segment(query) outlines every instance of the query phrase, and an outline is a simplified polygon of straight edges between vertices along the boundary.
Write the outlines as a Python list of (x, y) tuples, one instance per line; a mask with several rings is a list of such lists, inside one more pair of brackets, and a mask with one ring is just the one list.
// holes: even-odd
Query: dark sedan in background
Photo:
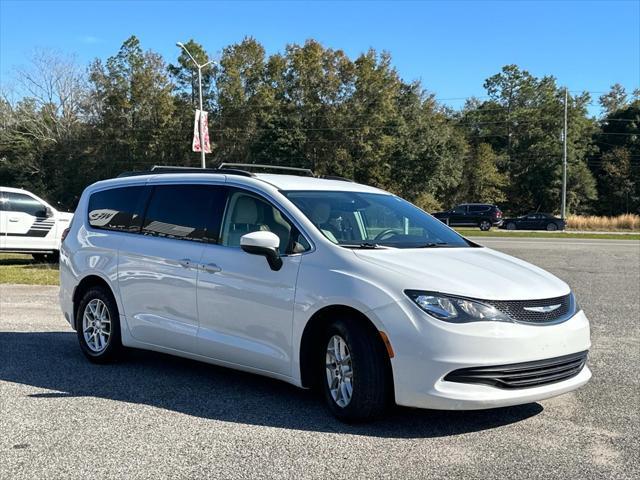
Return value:
[(562, 219), (547, 213), (532, 213), (514, 218), (505, 218), (501, 228), (509, 230), (545, 230), (549, 231), (564, 230), (566, 225)]

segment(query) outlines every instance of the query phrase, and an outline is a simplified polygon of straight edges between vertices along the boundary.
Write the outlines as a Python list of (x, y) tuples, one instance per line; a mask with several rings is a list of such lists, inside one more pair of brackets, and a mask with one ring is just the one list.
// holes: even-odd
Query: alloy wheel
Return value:
[(83, 337), (88, 348), (95, 353), (102, 353), (108, 345), (111, 334), (111, 320), (108, 308), (102, 300), (94, 298), (86, 305), (83, 315)]
[(334, 335), (329, 340), (326, 351), (326, 377), (329, 390), (333, 399), (337, 405), (343, 408), (347, 406), (350, 402), (353, 394), (353, 370), (350, 352), (349, 348), (345, 340), (340, 335)]

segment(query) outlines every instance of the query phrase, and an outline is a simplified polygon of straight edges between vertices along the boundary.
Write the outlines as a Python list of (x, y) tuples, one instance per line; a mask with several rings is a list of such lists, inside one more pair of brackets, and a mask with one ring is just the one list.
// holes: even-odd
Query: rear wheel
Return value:
[(507, 222), (506, 229), (509, 230), (516, 230), (516, 224), (513, 222), (509, 222), (508, 224)]
[(331, 323), (326, 330), (322, 342), (323, 347), (317, 360), (321, 367), (319, 371), (325, 400), (332, 413), (339, 419), (346, 422), (360, 422), (370, 420), (379, 416), (385, 411), (389, 401), (391, 384), (386, 351), (376, 332), (358, 319), (341, 319)]
[(548, 232), (549, 231), (554, 231), (558, 230), (558, 226), (554, 223), (549, 223), (546, 228)]
[(487, 220), (482, 220), (479, 225), (480, 230), (483, 231), (488, 231), (491, 229), (492, 223)]
[(122, 348), (120, 332), (119, 317), (117, 306), (110, 292), (103, 287), (93, 287), (85, 293), (78, 306), (76, 320), (77, 335), (82, 352), (91, 361), (97, 363), (106, 363), (116, 360), (120, 355)]

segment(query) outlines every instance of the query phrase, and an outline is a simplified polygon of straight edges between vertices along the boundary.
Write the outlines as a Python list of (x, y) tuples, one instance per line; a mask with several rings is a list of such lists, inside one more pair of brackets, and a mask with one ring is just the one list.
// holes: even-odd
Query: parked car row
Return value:
[(448, 225), (454, 227), (477, 227), (483, 231), (487, 231), (494, 227), (510, 230), (544, 230), (551, 231), (564, 230), (566, 225), (564, 220), (547, 213), (539, 213), (537, 212), (511, 218), (503, 218), (503, 214), (498, 206), (490, 204), (470, 203), (466, 204), (460, 204), (449, 210), (440, 212), (433, 213), (432, 215)]
[(60, 258), (60, 302), (64, 316), (77, 335), (81, 350), (91, 362), (102, 363), (116, 359), (125, 347), (154, 350), (273, 377), (300, 387), (319, 389), (333, 415), (344, 421), (364, 421), (382, 414), (389, 403), (421, 408), (465, 410), (515, 405), (552, 397), (582, 387), (592, 376), (586, 364), (590, 344), (588, 323), (567, 283), (525, 262), (477, 245), (440, 223), (479, 227), (532, 228), (534, 221), (561, 228), (554, 218), (538, 214), (506, 220), (497, 205), (465, 203), (431, 216), (397, 196), (375, 188), (343, 180), (294, 175), (257, 174), (234, 167), (214, 170), (170, 168), (131, 173), (90, 185), (82, 195), (75, 216), (57, 211), (42, 199), (24, 190), (0, 188), (0, 249)]
[[(590, 345), (588, 321), (567, 284), (539, 268), (471, 242), (400, 197), (375, 188), (346, 181), (309, 176), (251, 173), (234, 166), (229, 170), (155, 170), (96, 183), (85, 189), (60, 254), (60, 301), (65, 318), (76, 331), (81, 350), (91, 362), (103, 363), (118, 358), (124, 346), (154, 350), (273, 377), (298, 386), (320, 390), (331, 412), (343, 421), (364, 421), (382, 414), (389, 403), (421, 408), (462, 410), (491, 408), (534, 402), (577, 389), (592, 376), (585, 362)], [(465, 221), (501, 225), (501, 213), (495, 206), (464, 205)]]

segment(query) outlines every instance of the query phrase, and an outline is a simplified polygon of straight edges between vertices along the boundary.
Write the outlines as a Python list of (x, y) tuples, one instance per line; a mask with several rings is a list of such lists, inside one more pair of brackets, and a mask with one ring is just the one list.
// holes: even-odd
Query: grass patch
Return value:
[(508, 231), (495, 229), (485, 232), (478, 229), (470, 229), (456, 228), (455, 230), (464, 236), (473, 237), (502, 237), (535, 238), (566, 238), (612, 240), (640, 240), (640, 233), (626, 233), (622, 234), (610, 233), (586, 233), (564, 232), (530, 231)]
[(42, 263), (36, 262), (31, 255), (23, 254), (0, 254), (0, 284), (7, 284), (54, 285), (59, 285), (59, 273), (58, 264)]
[(580, 230), (611, 231), (633, 231), (638, 232), (640, 229), (640, 215), (632, 214), (625, 214), (612, 217), (600, 216), (591, 216), (569, 215), (567, 218), (567, 228), (571, 229)]

